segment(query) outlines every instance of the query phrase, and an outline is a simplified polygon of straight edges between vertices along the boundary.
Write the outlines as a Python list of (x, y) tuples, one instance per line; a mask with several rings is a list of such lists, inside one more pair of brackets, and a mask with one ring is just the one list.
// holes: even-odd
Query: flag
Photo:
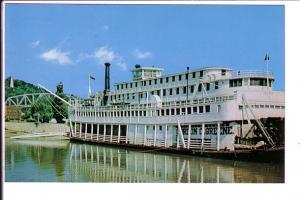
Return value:
[(267, 55), (266, 53), (264, 61), (265, 60), (270, 60), (268, 53)]
[(90, 75), (90, 79), (95, 80), (95, 78), (94, 77)]

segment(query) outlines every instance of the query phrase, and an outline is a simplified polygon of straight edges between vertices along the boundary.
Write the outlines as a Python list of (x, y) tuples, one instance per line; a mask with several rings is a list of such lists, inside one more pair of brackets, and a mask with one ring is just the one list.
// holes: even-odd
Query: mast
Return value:
[(269, 89), (269, 58), (270, 60), (269, 55), (270, 54), (266, 53), (264, 61), (265, 60), (266, 61), (267, 73), (267, 89)]
[(187, 71), (186, 78), (187, 82), (186, 83), (187, 87), (186, 85), (187, 88), (186, 93), (187, 94), (186, 99), (186, 104), (188, 102), (188, 98), (189, 88), (188, 89), (189, 85), (188, 83), (189, 75), (189, 67), (187, 67)]
[(90, 78), (90, 74), (88, 80), (89, 80), (88, 83), (88, 97), (92, 96), (91, 95), (91, 91)]

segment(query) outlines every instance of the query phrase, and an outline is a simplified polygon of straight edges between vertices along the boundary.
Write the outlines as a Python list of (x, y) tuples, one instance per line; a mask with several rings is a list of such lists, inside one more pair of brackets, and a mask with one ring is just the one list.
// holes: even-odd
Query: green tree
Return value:
[[(54, 118), (56, 119), (57, 123), (64, 123), (63, 118), (67, 118), (67, 106), (63, 101), (58, 98), (55, 98), (54, 101)], [(66, 98), (63, 92), (63, 85), (60, 81), (58, 85), (57, 84), (57, 88), (56, 95), (64, 99), (66, 99)]]
[(49, 97), (44, 96), (46, 97), (42, 97), (35, 102), (32, 106), (30, 112), (30, 114), (31, 118), (35, 119), (35, 120), (40, 122), (45, 123), (49, 122), (53, 117), (53, 111), (51, 105), (49, 101), (51, 101), (50, 99), (46, 99)]

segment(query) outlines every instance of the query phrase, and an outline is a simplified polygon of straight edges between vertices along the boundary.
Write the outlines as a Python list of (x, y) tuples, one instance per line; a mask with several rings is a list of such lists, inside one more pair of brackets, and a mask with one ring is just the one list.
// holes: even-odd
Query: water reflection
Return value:
[[(68, 142), (64, 141), (56, 141), (34, 140), (19, 140), (6, 144), (6, 152), (5, 156), (6, 164), (6, 177), (8, 174), (7, 180), (18, 181), (64, 181), (65, 163), (66, 158), (68, 155)], [(55, 172), (54, 180), (53, 178), (47, 179), (50, 170), (52, 175)], [(45, 173), (45, 179), (40, 177), (44, 177), (43, 173)], [(25, 176), (25, 179), (19, 178)], [(32, 172), (30, 171), (35, 170)]]
[(169, 154), (154, 153), (150, 151), (136, 150), (136, 151), (120, 148), (105, 147), (96, 145), (73, 143), (58, 141), (45, 142), (37, 141), (17, 141), (6, 144), (6, 181), (54, 181), (77, 182), (104, 182), (127, 183), (158, 182), (169, 183), (167, 182), (190, 183), (207, 183), (260, 182), (284, 182), (284, 173), (283, 166), (273, 164), (230, 161)]

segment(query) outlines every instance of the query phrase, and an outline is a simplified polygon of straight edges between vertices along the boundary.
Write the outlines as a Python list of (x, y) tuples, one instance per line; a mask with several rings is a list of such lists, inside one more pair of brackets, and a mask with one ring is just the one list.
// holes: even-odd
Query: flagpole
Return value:
[(267, 52), (266, 56), (267, 68), (267, 90), (269, 90), (269, 55)]
[(89, 86), (88, 91), (89, 89), (88, 93), (88, 97), (92, 96), (91, 95), (91, 91), (90, 82), (90, 74), (88, 80), (89, 80), (88, 85), (89, 83), (88, 88)]

